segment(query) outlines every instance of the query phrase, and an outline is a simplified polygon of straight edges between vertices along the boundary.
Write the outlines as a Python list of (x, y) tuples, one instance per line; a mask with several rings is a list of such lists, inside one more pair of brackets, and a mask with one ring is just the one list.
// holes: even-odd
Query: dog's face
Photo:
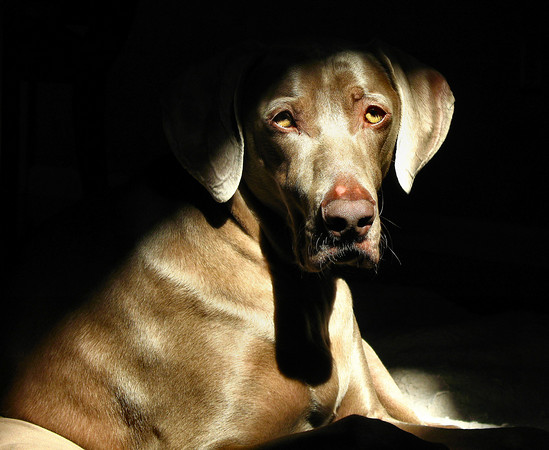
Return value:
[(453, 111), (453, 96), (443, 76), (401, 52), (376, 43), (366, 51), (278, 51), (267, 56), (253, 52), (236, 58), (229, 54), (187, 74), (165, 98), (165, 131), (173, 150), (185, 168), (202, 183), (217, 202), (228, 202), (240, 187), (251, 195), (257, 208), (269, 212), (261, 218), (261, 225), (270, 242), (304, 270), (316, 272), (332, 264), (347, 264), (369, 268), (380, 260), (380, 210), (377, 193), (390, 166), (395, 146), (395, 171), (401, 186), (408, 193), (417, 173), (436, 152), (446, 137)]
[(291, 67), (273, 84), (264, 89), (253, 109), (247, 113), (244, 123), (246, 153), (243, 178), (249, 188), (262, 204), (267, 205), (290, 224), (295, 259), (305, 271), (319, 271), (331, 263), (370, 267), (379, 261), (380, 218), (377, 194), (391, 161), (400, 123), (400, 108), (399, 97), (385, 70), (374, 57), (354, 52), (342, 52), (320, 60), (312, 61)]

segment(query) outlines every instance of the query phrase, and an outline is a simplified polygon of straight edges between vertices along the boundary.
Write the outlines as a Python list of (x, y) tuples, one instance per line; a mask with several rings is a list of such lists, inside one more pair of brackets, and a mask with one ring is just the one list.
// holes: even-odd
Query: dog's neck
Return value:
[(327, 381), (332, 375), (332, 359), (328, 326), (333, 307), (335, 295), (335, 280), (328, 271), (322, 274), (303, 272), (293, 259), (291, 248), (280, 248), (280, 242), (288, 242), (288, 239), (281, 239), (279, 234), (286, 231), (276, 214), (264, 208), (253, 208), (258, 204), (254, 196), (242, 185), (228, 204), (232, 216), (244, 232), (253, 238), (259, 245), (268, 264), (272, 279), (275, 307), (276, 358), (281, 372), (285, 375), (314, 386)]
[(262, 248), (268, 244), (272, 249), (278, 261), (291, 266), (296, 263), (294, 253), (292, 247), (292, 236), (290, 231), (286, 222), (286, 218), (281, 216), (277, 213), (264, 205), (247, 186), (246, 183), (241, 183), (241, 185), (229, 203), (230, 211), (234, 219), (246, 233), (255, 239)]
[(244, 232), (255, 240), (259, 242), (261, 230), (259, 221), (246, 202), (240, 190), (238, 189), (228, 204), (229, 210), (234, 219)]

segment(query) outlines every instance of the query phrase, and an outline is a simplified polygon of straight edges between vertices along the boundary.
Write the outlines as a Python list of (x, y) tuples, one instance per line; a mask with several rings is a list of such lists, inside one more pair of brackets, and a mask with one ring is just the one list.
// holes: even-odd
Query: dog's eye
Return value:
[(296, 126), (295, 122), (292, 116), (289, 111), (284, 111), (279, 113), (272, 119), (274, 123), (278, 126), (282, 128), (291, 128)]
[(367, 110), (366, 109), (365, 117), (366, 121), (371, 124), (376, 124), (381, 123), (384, 119), (386, 115), (385, 111), (383, 111), (380, 107), (374, 106), (369, 106)]

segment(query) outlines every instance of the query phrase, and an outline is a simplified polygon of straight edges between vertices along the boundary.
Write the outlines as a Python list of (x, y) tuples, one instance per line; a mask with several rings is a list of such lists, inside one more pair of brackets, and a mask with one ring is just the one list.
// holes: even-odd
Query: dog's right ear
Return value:
[(163, 121), (165, 134), (172, 150), (184, 168), (204, 186), (216, 201), (222, 203), (230, 200), (238, 188), (242, 174), (244, 145), (242, 132), (237, 111), (237, 96), (243, 75), (253, 63), (257, 52), (252, 47), (247, 49), (237, 56), (231, 51), (194, 67), (174, 81), (162, 97)]

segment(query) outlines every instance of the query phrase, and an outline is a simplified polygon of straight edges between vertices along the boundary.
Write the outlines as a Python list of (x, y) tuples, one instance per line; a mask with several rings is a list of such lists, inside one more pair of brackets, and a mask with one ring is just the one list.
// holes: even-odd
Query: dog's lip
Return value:
[(351, 242), (338, 241), (318, 248), (314, 254), (310, 255), (310, 261), (314, 267), (321, 268), (330, 265), (347, 265), (366, 268), (371, 268), (376, 266), (379, 261), (379, 249), (377, 244), (368, 239), (362, 239), (362, 240)]
[(370, 241), (365, 240), (363, 241), (354, 243), (353, 245), (344, 247), (336, 246), (331, 249), (335, 250), (335, 258), (334, 262), (337, 264), (342, 264), (365, 265), (369, 266), (378, 263), (378, 257), (377, 246), (373, 248)]

